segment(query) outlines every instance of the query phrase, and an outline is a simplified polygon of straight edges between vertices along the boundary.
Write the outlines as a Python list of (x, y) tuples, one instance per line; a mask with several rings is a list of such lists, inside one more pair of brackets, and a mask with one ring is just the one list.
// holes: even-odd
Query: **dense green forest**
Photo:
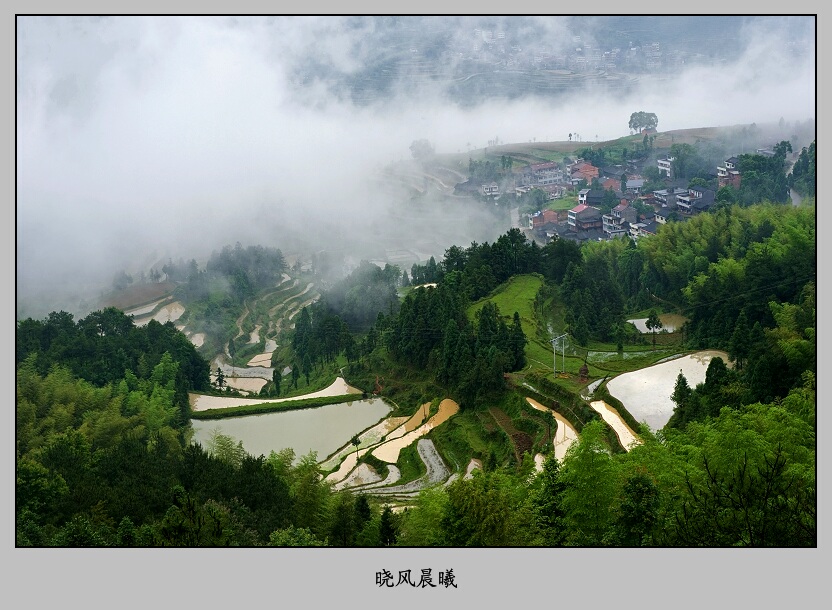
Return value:
[[(412, 291), (404, 298), (398, 316), (380, 316), (367, 335), (382, 338), (392, 359), (427, 368), (463, 406), (473, 403), (456, 371), (467, 371), (470, 387), (499, 389), (501, 373), (522, 367), (518, 346), (524, 341), (512, 312), (492, 313), (478, 322), (477, 332), (484, 323), (498, 350), (486, 358), (491, 344), (478, 340), (463, 313), (469, 305), (515, 274), (538, 273), (550, 281), (545, 288), (558, 290), (570, 335), (581, 345), (594, 341), (621, 343), (626, 332), (626, 312), (648, 308), (660, 302), (690, 318), (684, 332), (690, 348), (726, 349), (737, 363), (736, 370), (725, 378), (742, 377), (743, 401), (772, 401), (801, 386), (803, 371), (816, 369), (815, 307), (816, 247), (814, 209), (767, 203), (748, 207), (731, 206), (678, 223), (668, 223), (652, 238), (639, 240), (621, 239), (577, 245), (559, 239), (539, 247), (514, 228), (491, 244), (471, 244), (468, 248), (450, 247), (439, 267), (441, 280), (438, 287)], [(469, 376), (489, 369), (488, 378)]]
[(399, 301), (397, 290), (401, 276), (401, 270), (396, 266), (387, 264), (383, 269), (366, 261), (362, 261), (346, 278), (337, 282), (322, 294), (322, 299), (328, 304), (328, 308), (338, 312), (340, 318), (354, 330), (364, 330), (375, 321), (378, 314), (391, 315), (398, 311)]
[[(171, 382), (173, 405), (176, 410), (176, 419), (179, 425), (186, 425), (189, 418), (188, 391), (206, 391), (209, 387), (209, 366), (190, 341), (170, 323), (162, 324), (152, 319), (145, 327), (136, 326), (131, 319), (118, 309), (110, 307), (90, 314), (76, 323), (68, 312), (52, 312), (43, 322), (29, 319), (18, 322), (16, 337), (16, 361), (18, 365), (28, 361), (36, 372), (45, 375), (57, 367), (63, 368), (76, 377), (98, 386), (115, 385), (126, 382), (132, 391), (142, 384), (148, 397), (153, 396), (153, 388)], [(167, 380), (164, 384), (158, 383), (160, 375)], [(160, 399), (160, 405), (168, 399)]]
[[(790, 186), (809, 196), (802, 206), (783, 205), (776, 197), (760, 203), (724, 203), (711, 212), (662, 226), (654, 237), (578, 244), (560, 239), (540, 247), (514, 228), (493, 242), (448, 247), (442, 260), (412, 266), (409, 277), (397, 267), (363, 263), (347, 277), (322, 291), (320, 302), (301, 308), (286, 353), (299, 376), (343, 363), (343, 375), (365, 388), (381, 373), (391, 396), (425, 400), (447, 395), (458, 402), (466, 426), (494, 404), (518, 406), (528, 394), (512, 383), (512, 375), (527, 368), (531, 321), (514, 310), (503, 310), (487, 297), (512, 278), (532, 275), (541, 286), (531, 303), (538, 321), (558, 319), (578, 346), (602, 345), (621, 352), (631, 337), (627, 317), (656, 307), (688, 318), (680, 334), (684, 349), (722, 349), (730, 359), (713, 358), (705, 382), (691, 388), (681, 373), (672, 398), (677, 408), (664, 430), (640, 429), (642, 443), (626, 452), (611, 444), (607, 426), (593, 412), (581, 411), (580, 437), (561, 462), (549, 452), (538, 475), (528, 453), (518, 459), (494, 446), (477, 451), (489, 458), (473, 477), (423, 491), (403, 513), (360, 493), (337, 491), (322, 480), (316, 454), (297, 457), (289, 450), (264, 456), (249, 456), (234, 439), (217, 434), (207, 448), (191, 441), (189, 391), (209, 392), (209, 363), (172, 323), (137, 326), (117, 308), (105, 308), (77, 321), (64, 311), (16, 323), (16, 542), (17, 546), (816, 546), (816, 242), (813, 145), (802, 152), (788, 180), (763, 187), (779, 191)], [(278, 284), (287, 267), (280, 250), (235, 246), (214, 254), (203, 271), (194, 263), (164, 269), (201, 328), (227, 342), (248, 299)], [(538, 387), (581, 408), (573, 390), (553, 380), (539, 379)], [(774, 171), (772, 163), (742, 158), (746, 172), (765, 177)], [(444, 443), (466, 443), (462, 422), (439, 434)]]
[(719, 415), (657, 437), (646, 435), (644, 444), (626, 453), (607, 453), (601, 422), (589, 423), (562, 464), (550, 456), (541, 474), (533, 477), (527, 461), (518, 469), (492, 469), (437, 489), (422, 492), (414, 508), (399, 514), (350, 492), (335, 492), (319, 479), (315, 456), (305, 456), (295, 464), (291, 450), (254, 458), (226, 438), (216, 438), (210, 450), (183, 441), (188, 435), (147, 399), (173, 380), (156, 370), (152, 383), (131, 391), (127, 381), (98, 388), (58, 367), (42, 377), (30, 357), (18, 367), (16, 538), (17, 545), (102, 546), (334, 545), (339, 546), (503, 546), (522, 545), (726, 546), (739, 545), (810, 546), (816, 544), (814, 377), (778, 402), (722, 409)]

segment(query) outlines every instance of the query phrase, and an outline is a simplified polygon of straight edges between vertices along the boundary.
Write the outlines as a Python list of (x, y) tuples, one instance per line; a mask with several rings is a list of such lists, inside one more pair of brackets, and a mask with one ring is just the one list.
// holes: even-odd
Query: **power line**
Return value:
[[(782, 281), (774, 284), (771, 284), (739, 292), (736, 292), (729, 296), (682, 307), (678, 307), (680, 311), (685, 312), (691, 311), (695, 309), (733, 300), (755, 293), (779, 287), (803, 283), (812, 280), (816, 280), (817, 276), (815, 275), (800, 277)], [(648, 289), (649, 295), (659, 298), (661, 298), (655, 295)]]

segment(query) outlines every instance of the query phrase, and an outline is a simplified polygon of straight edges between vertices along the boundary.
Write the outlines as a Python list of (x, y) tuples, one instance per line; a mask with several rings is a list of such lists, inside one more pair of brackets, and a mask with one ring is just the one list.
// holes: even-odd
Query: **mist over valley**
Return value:
[[(16, 17), (16, 131), (15, 542), (17, 547), (657, 547), (817, 547), (817, 307), (816, 16), (644, 16), (259, 17), (205, 16)], [(299, 555), (277, 580), (242, 577), (268, 587), (321, 571)], [(471, 587), (467, 566), (442, 564), (436, 586)], [(332, 575), (368, 586), (367, 568), (350, 561)], [(757, 566), (744, 566), (755, 574), (746, 588), (732, 568), (727, 579), (747, 596), (761, 579)], [(376, 574), (376, 587), (412, 583), (384, 569)], [(644, 567), (632, 563), (610, 571), (633, 583)], [(183, 564), (170, 571), (181, 587)]]
[[(167, 262), (196, 260), (202, 267), (214, 251), (236, 243), (268, 246), (307, 260), (324, 249), (340, 262), (334, 272), (344, 272), (363, 259), (409, 266), (443, 254), (447, 246), (494, 240), (512, 225), (508, 213), (454, 192), (455, 185), (468, 179), (468, 158), (483, 158), (488, 146), (554, 142), (569, 151), (628, 135), (627, 121), (633, 111), (647, 109), (659, 117), (658, 132), (691, 128), (813, 124), (815, 109), (814, 21), (810, 18), (694, 17), (52, 17), (29, 16), (17, 19), (17, 317), (40, 317), (57, 308), (81, 315), (98, 306), (122, 270), (136, 281)], [(435, 159), (428, 170), (411, 155), (410, 144), (424, 138), (434, 147)]]

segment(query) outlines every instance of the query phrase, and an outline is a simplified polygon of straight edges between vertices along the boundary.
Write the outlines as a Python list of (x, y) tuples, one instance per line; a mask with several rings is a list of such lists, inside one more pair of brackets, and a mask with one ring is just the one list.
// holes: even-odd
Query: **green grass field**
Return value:
[(559, 199), (551, 200), (547, 205), (548, 209), (556, 211), (567, 211), (572, 209), (578, 205), (578, 199), (576, 195), (569, 196), (568, 195)]
[[(540, 275), (527, 275), (515, 276), (494, 290), (489, 296), (479, 300), (468, 309), (467, 315), (473, 322), (476, 318), (476, 312), (480, 310), (486, 302), (492, 302), (496, 304), (501, 314), (507, 323), (511, 323), (515, 310), (519, 314), (523, 330), (528, 340), (525, 351), (529, 366), (533, 368), (544, 368), (551, 367), (553, 363), (553, 358), (551, 345), (542, 339), (539, 330), (541, 324), (534, 310), (534, 302), (538, 291), (544, 282)], [(581, 363), (576, 360), (574, 364), (567, 362), (568, 369), (574, 368), (569, 364), (573, 364), (576, 372)]]
[(475, 322), (477, 313), (487, 301), (496, 304), (505, 321), (510, 324), (516, 310), (520, 316), (521, 324), (528, 341), (525, 351), (528, 366), (521, 373), (537, 371), (553, 376), (555, 367), (559, 373), (565, 370), (571, 377), (576, 377), (585, 360), (588, 365), (590, 378), (599, 378), (646, 366), (679, 350), (677, 345), (658, 345), (654, 351), (651, 345), (628, 345), (620, 355), (615, 345), (591, 342), (589, 346), (572, 345), (568, 337), (565, 351), (559, 348), (555, 360), (549, 328), (558, 336), (565, 327), (562, 305), (556, 295), (552, 297), (542, 307), (547, 312), (545, 320), (540, 319), (539, 313), (534, 310), (535, 297), (544, 282), (541, 276), (532, 274), (514, 277), (494, 290), (491, 294), (471, 305), (467, 312), (469, 319)]
[(543, 284), (543, 278), (537, 275), (522, 275), (513, 277), (497, 288), (487, 297), (481, 299), (469, 307), (467, 314), (470, 320), (475, 321), (477, 312), (488, 302), (493, 302), (499, 308), (500, 314), (510, 322), (513, 317), (515, 310), (519, 314), (524, 333), (529, 337), (536, 335), (537, 323), (533, 308), (534, 299), (538, 291)]

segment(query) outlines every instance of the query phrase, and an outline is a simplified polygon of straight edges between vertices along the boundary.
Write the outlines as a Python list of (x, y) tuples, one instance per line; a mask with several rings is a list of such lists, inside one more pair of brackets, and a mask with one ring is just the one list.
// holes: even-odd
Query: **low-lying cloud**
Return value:
[[(391, 216), (396, 193), (378, 189), (370, 179), (391, 162), (409, 159), (412, 140), (428, 138), (439, 153), (464, 152), (498, 136), (502, 142), (566, 140), (569, 133), (580, 133), (584, 141), (625, 136), (630, 113), (639, 109), (657, 113), (660, 130), (757, 122), (800, 121), (815, 117), (814, 31), (810, 19), (783, 30), (773, 19), (752, 21), (736, 34), (743, 50), (714, 64), (686, 66), (667, 78), (643, 78), (622, 97), (603, 86), (550, 95), (483, 97), (462, 104), (450, 94), (465, 59), (446, 50), (429, 75), (422, 60), (409, 67), (397, 59), (403, 51), (421, 59), (442, 48), (467, 48), (479, 35), (485, 45), (501, 32), (517, 47), (544, 49), (541, 56), (568, 52), (575, 44), (575, 31), (567, 18), (492, 18), (483, 26), (474, 17), (391, 19), (312, 17), (116, 17), (100, 18), (18, 17), (17, 22), (17, 304), (70, 288), (105, 284), (119, 268), (136, 270), (163, 257), (202, 258), (226, 244), (282, 246), (281, 237), (289, 234), (330, 241), (333, 230), (372, 241), (372, 221)], [(591, 41), (590, 31), (582, 30), (581, 45)]]

